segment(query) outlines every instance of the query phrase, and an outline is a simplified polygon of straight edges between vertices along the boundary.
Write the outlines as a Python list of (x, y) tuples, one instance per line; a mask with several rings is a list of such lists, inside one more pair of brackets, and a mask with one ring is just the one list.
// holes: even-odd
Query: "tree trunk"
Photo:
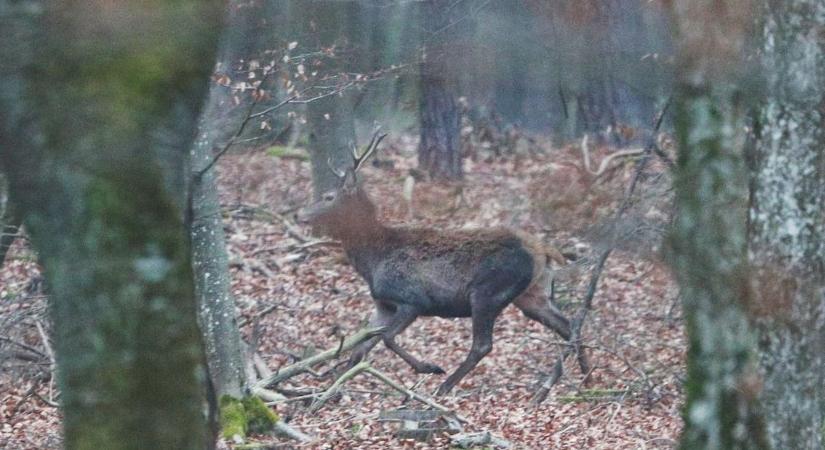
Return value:
[(450, 70), (446, 62), (448, 55), (447, 40), (452, 33), (443, 32), (453, 20), (459, 20), (465, 11), (446, 0), (428, 0), (421, 3), (422, 14), (421, 22), (425, 30), (425, 60), (420, 64), (419, 87), (419, 105), (420, 139), (418, 151), (418, 167), (435, 179), (460, 179), (462, 175), (462, 164), (460, 138), (460, 112), (453, 93), (455, 87)]
[[(243, 398), (248, 391), (244, 346), (238, 326), (235, 304), (231, 291), (231, 278), (217, 184), (217, 166), (212, 164), (218, 149), (234, 134), (231, 129), (227, 132), (222, 108), (228, 108), (226, 90), (211, 82), (207, 100), (200, 118), (198, 134), (191, 151), (191, 200), (191, 211), (190, 234), (192, 250), (192, 261), (200, 327), (205, 345), (211, 380), (218, 398), (228, 395), (236, 399)], [(256, 27), (256, 22), (250, 19), (251, 11), (234, 1), (229, 4), (230, 13), (228, 20), (227, 32), (223, 34), (219, 59), (224, 67), (231, 67), (234, 61), (246, 58), (254, 45), (249, 41)], [(238, 121), (229, 121), (239, 127)]]
[(15, 31), (0, 47), (5, 72), (0, 86), (0, 158), (8, 173), (12, 199), (25, 215), (27, 227), (53, 293), (50, 311), (53, 321), (66, 448), (210, 448), (213, 444), (204, 419), (204, 355), (197, 323), (189, 251), (177, 193), (169, 193), (156, 155), (188, 152), (214, 54), (222, 9), (219, 2), (153, 4), (151, 11), (125, 1), (110, 5), (51, 2), (34, 7), (29, 3), (2, 1), (2, 29)]
[(354, 120), (350, 94), (345, 94), (341, 96), (335, 95), (311, 102), (307, 106), (307, 118), (309, 131), (308, 142), (308, 149), (312, 166), (313, 196), (315, 201), (320, 200), (322, 194), (340, 187), (340, 180), (330, 166), (340, 170), (351, 168), (353, 163), (351, 150), (355, 144)]
[[(311, 102), (307, 105), (308, 139), (307, 147), (312, 168), (313, 196), (315, 201), (320, 200), (322, 194), (340, 186), (340, 180), (329, 166), (342, 170), (353, 167), (352, 149), (356, 144), (353, 104), (353, 93), (349, 90)], [(351, 45), (349, 32), (346, 25), (350, 23), (350, 2), (307, 2), (300, 5), (296, 20), (304, 29), (313, 29), (315, 41), (311, 43), (313, 51), (328, 48), (341, 48), (346, 49)], [(345, 53), (336, 55), (323, 65), (314, 69), (319, 73), (315, 80), (320, 80), (327, 76), (333, 76), (353, 70), (355, 65)], [(330, 84), (331, 82), (319, 82), (319, 84)]]
[(754, 449), (767, 448), (759, 410), (757, 406), (758, 385), (753, 354), (754, 341), (746, 311), (748, 277), (746, 255), (747, 179), (743, 154), (743, 135), (744, 121), (737, 88), (742, 37), (747, 20), (732, 3), (712, 0), (693, 0), (672, 3), (679, 40), (676, 101), (676, 128), (679, 150), (675, 179), (677, 214), (671, 236), (671, 261), (681, 289), (689, 341), (684, 428), (681, 445), (685, 449)]
[(194, 174), (191, 189), (191, 215), (190, 231), (192, 250), (192, 263), (195, 280), (195, 294), (197, 298), (199, 321), (206, 350), (209, 372), (217, 397), (228, 395), (234, 398), (242, 398), (246, 392), (247, 378), (245, 371), (244, 350), (238, 326), (234, 299), (231, 292), (231, 280), (221, 210), (218, 196), (215, 167), (197, 176), (214, 157), (215, 140), (211, 138), (209, 112), (213, 104), (211, 100), (201, 121), (199, 138), (192, 147), (192, 167)]
[(0, 268), (2, 268), (6, 258), (8, 251), (16, 239), (22, 223), (22, 218), (17, 209), (10, 202), (8, 196), (8, 189), (6, 177), (0, 172)]
[(766, 96), (759, 110), (756, 129), (757, 133), (751, 153), (751, 191), (749, 248), (753, 270), (752, 311), (759, 335), (759, 360), (764, 384), (761, 399), (764, 406), (768, 437), (774, 449), (812, 449), (825, 447), (825, 384), (822, 379), (825, 372), (825, 225), (825, 134), (822, 117), (825, 100), (825, 44), (819, 34), (825, 23), (825, 7), (818, 1), (783, 2), (762, 1), (761, 55), (766, 81)]

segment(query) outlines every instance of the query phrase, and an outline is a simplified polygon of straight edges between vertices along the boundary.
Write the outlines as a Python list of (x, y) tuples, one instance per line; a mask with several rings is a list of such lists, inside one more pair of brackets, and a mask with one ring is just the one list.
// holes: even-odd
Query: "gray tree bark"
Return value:
[(307, 149), (309, 153), (312, 168), (313, 196), (315, 201), (319, 201), (323, 193), (336, 189), (340, 186), (340, 180), (332, 170), (330, 166), (340, 170), (351, 168), (353, 163), (351, 149), (356, 144), (355, 138), (353, 110), (349, 93), (341, 96), (334, 95), (311, 102), (307, 105), (307, 117), (309, 132)]
[(245, 370), (244, 349), (238, 326), (234, 299), (231, 292), (231, 279), (216, 178), (217, 166), (205, 171), (215, 157), (214, 148), (220, 144), (216, 139), (220, 127), (214, 126), (213, 118), (217, 115), (219, 88), (213, 87), (200, 121), (199, 134), (191, 150), (192, 179), (191, 192), (191, 216), (190, 231), (192, 250), (192, 262), (195, 279), (195, 294), (197, 298), (199, 319), (207, 354), (210, 376), (218, 397), (228, 395), (234, 398), (242, 398), (247, 390), (247, 375)]
[(454, 29), (445, 34), (445, 29), (454, 27), (456, 22), (465, 20), (461, 14), (468, 14), (465, 8), (457, 7), (452, 2), (444, 0), (428, 0), (421, 3), (421, 24), (426, 31), (424, 35), (424, 43), (425, 53), (424, 60), (419, 66), (419, 104), (420, 140), (418, 150), (418, 167), (435, 179), (459, 179), (463, 176), (460, 139), (460, 113), (454, 94), (455, 84), (446, 61), (448, 57), (447, 36), (453, 35)]
[(748, 274), (746, 248), (748, 182), (744, 156), (744, 110), (738, 88), (743, 37), (747, 24), (736, 1), (689, 0), (671, 3), (678, 32), (677, 87), (675, 98), (676, 129), (679, 147), (679, 155), (674, 179), (677, 211), (670, 242), (671, 261), (681, 289), (689, 341), (684, 428), (680, 447), (685, 449), (756, 449), (767, 448), (758, 405), (758, 378), (754, 358), (754, 337), (747, 320)]
[(765, 0), (761, 5), (761, 55), (766, 84), (765, 97), (759, 108), (756, 126), (756, 138), (751, 150), (751, 201), (749, 215), (749, 249), (752, 266), (751, 312), (759, 334), (759, 362), (764, 385), (761, 397), (767, 426), (767, 434), (773, 449), (812, 449), (825, 447), (825, 306), (825, 137), (822, 106), (825, 102), (825, 42), (820, 34), (825, 24), (825, 5), (816, 1), (777, 2)]
[(6, 38), (0, 45), (3, 67), (0, 88), (0, 159), (7, 170), (13, 203), (21, 209), (53, 294), (50, 311), (53, 319), (66, 448), (207, 448), (213, 445), (203, 415), (205, 364), (196, 313), (188, 243), (180, 209), (180, 183), (171, 183), (158, 164), (158, 155), (188, 151), (215, 51), (222, 10), (220, 2), (183, 2), (146, 5), (124, 2), (104, 5), (62, 1), (46, 2), (0, 1), (0, 24)]
[[(329, 166), (342, 170), (352, 167), (351, 149), (356, 143), (353, 104), (353, 94), (349, 91), (344, 91), (339, 94), (325, 97), (311, 102), (307, 105), (306, 114), (308, 125), (308, 138), (307, 147), (312, 168), (313, 196), (315, 201), (320, 200), (322, 194), (339, 187), (340, 180)], [(302, 4), (296, 19), (306, 29), (314, 29), (312, 47), (315, 51), (326, 48), (347, 48), (350, 44), (349, 34), (353, 31), (348, 29), (350, 4), (346, 2), (308, 2)], [(317, 80), (323, 79), (325, 76), (338, 75), (355, 66), (354, 61), (347, 61), (347, 56), (339, 54), (314, 70), (318, 71)], [(318, 84), (330, 84), (335, 82), (329, 81)]]

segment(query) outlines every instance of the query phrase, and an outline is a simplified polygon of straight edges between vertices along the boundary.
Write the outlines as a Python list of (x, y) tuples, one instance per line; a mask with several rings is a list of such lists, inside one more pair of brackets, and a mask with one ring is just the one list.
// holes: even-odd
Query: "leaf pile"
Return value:
[[(570, 317), (584, 294), (591, 264), (607, 238), (604, 230), (619, 230), (623, 240), (651, 244), (652, 251), (641, 251), (639, 244), (620, 245), (609, 259), (582, 335), (594, 370), (587, 385), (572, 362), (548, 399), (536, 409), (528, 404), (539, 382), (551, 369), (563, 343), (556, 335), (520, 314), (516, 308), (508, 307), (496, 322), (493, 351), (447, 397), (438, 400), (469, 420), (468, 432), (489, 431), (509, 441), (516, 448), (542, 449), (557, 448), (673, 448), (682, 424), (679, 416), (686, 345), (675, 287), (666, 266), (657, 258), (657, 244), (668, 213), (666, 169), (657, 163), (648, 165), (630, 223), (612, 227), (603, 223), (621, 197), (634, 165), (625, 160), (600, 179), (587, 178), (576, 146), (512, 156), (495, 156), (465, 161), (465, 180), (460, 184), (415, 183), (411, 206), (405, 199), (404, 186), (415, 163), (415, 139), (401, 135), (379, 150), (379, 163), (367, 165), (361, 178), (384, 218), (392, 224), (434, 227), (512, 226), (531, 233), (576, 259), (558, 272), (557, 301)], [(361, 327), (373, 308), (366, 284), (349, 266), (339, 246), (294, 223), (291, 217), (311, 196), (309, 163), (299, 158), (281, 158), (262, 150), (224, 156), (218, 166), (235, 297), (244, 336), (273, 371), (313, 352), (331, 347)], [(340, 398), (311, 415), (300, 401), (277, 404), (277, 414), (296, 428), (319, 438), (310, 448), (447, 448), (448, 437), (438, 437), (428, 444), (396, 439), (393, 426), (377, 421), (379, 413), (410, 402), (368, 377), (356, 377), (344, 385)], [(50, 375), (48, 358), (30, 351), (28, 360), (20, 359), (21, 348), (0, 338), (0, 448), (50, 448), (60, 446), (59, 411), (47, 404)], [(34, 321), (43, 321), (44, 297), (27, 292), (27, 285), (39, 272), (23, 241), (17, 243), (0, 275), (0, 335), (46, 353)], [(469, 319), (420, 318), (398, 338), (400, 344), (414, 354), (451, 372), (464, 360), (472, 339)], [(433, 393), (445, 376), (418, 375), (381, 344), (369, 356), (374, 367), (426, 396)], [(326, 388), (332, 381), (303, 374), (290, 382), (289, 388), (305, 393)], [(592, 157), (601, 158), (611, 149), (601, 148)]]

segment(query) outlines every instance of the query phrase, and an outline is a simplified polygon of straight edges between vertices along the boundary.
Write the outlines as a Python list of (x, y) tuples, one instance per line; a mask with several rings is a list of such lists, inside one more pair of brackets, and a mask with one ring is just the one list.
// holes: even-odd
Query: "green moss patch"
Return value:
[(259, 398), (255, 396), (250, 396), (240, 399), (225, 395), (220, 398), (220, 419), (222, 436), (228, 440), (233, 440), (237, 436), (244, 438), (249, 434), (262, 434), (270, 431), (279, 419), (278, 415), (273, 411)]

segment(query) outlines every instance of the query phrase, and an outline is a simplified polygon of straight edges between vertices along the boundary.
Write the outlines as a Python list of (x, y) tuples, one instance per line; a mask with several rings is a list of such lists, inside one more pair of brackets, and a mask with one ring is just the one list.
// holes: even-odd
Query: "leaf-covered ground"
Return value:
[[(575, 364), (567, 364), (564, 377), (539, 408), (529, 404), (538, 382), (549, 373), (561, 349), (560, 339), (510, 306), (496, 322), (494, 349), (447, 397), (438, 400), (468, 420), (467, 431), (490, 431), (520, 449), (570, 448), (649, 449), (673, 447), (681, 427), (680, 410), (686, 346), (675, 289), (666, 267), (658, 260), (661, 230), (668, 217), (666, 170), (654, 161), (643, 174), (635, 205), (621, 224), (608, 222), (634, 170), (629, 160), (596, 181), (581, 168), (581, 156), (575, 147), (505, 157), (482, 151), (466, 162), (467, 175), (463, 184), (416, 183), (411, 207), (404, 198), (404, 182), (415, 161), (413, 140), (401, 137), (381, 150), (376, 163), (366, 168), (361, 178), (384, 217), (389, 223), (435, 227), (510, 226), (528, 231), (577, 258), (559, 272), (557, 302), (572, 316), (583, 297), (593, 264), (600, 250), (616, 235), (618, 249), (609, 258), (582, 335), (594, 369), (587, 384)], [(310, 231), (291, 222), (290, 216), (309, 199), (309, 163), (291, 153), (279, 158), (266, 150), (226, 156), (219, 164), (222, 200), (237, 304), (244, 334), (272, 371), (314, 351), (335, 346), (342, 335), (354, 333), (369, 315), (372, 306), (366, 284), (352, 271), (338, 245), (308, 236)], [(45, 300), (38, 286), (38, 269), (24, 240), (18, 240), (0, 278), (0, 449), (60, 448), (59, 411), (48, 403), (59, 399), (50, 377), (49, 352), (38, 329), (49, 326), (43, 315)], [(449, 440), (442, 436), (429, 443), (399, 440), (392, 433), (397, 426), (376, 421), (379, 411), (415, 404), (363, 373), (344, 385), (342, 396), (316, 413), (307, 413), (307, 405), (299, 401), (277, 405), (277, 410), (292, 426), (319, 438), (310, 448), (447, 448)], [(469, 319), (420, 318), (399, 339), (400, 344), (413, 353), (452, 372), (465, 357), (471, 341)], [(374, 367), (425, 396), (433, 393), (445, 376), (417, 375), (402, 361), (380, 344), (369, 356)], [(286, 386), (300, 391), (325, 388), (331, 381), (306, 375), (291, 380)]]

